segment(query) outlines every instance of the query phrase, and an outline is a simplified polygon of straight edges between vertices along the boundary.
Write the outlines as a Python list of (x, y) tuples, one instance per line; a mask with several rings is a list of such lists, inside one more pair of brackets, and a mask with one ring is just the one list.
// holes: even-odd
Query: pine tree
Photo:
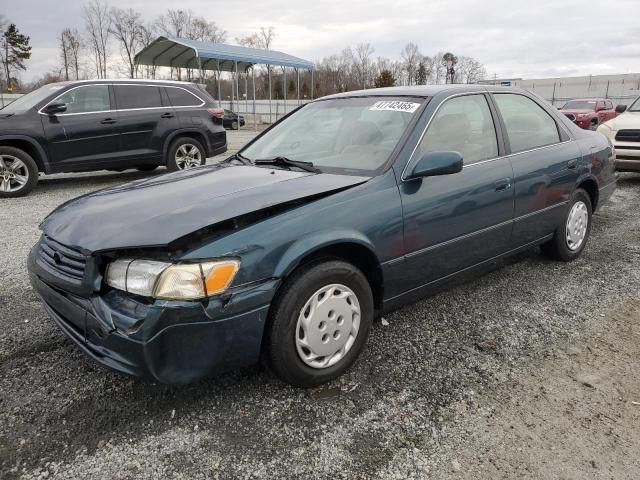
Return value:
[(391, 71), (386, 69), (381, 71), (378, 77), (374, 79), (374, 84), (376, 88), (386, 87), (390, 87), (395, 85), (396, 81)]
[(2, 35), (0, 42), (2, 62), (7, 82), (7, 88), (10, 92), (12, 88), (11, 81), (12, 83), (11, 70), (26, 70), (24, 62), (31, 57), (30, 37), (24, 35), (20, 33), (15, 24), (10, 24), (8, 28)]

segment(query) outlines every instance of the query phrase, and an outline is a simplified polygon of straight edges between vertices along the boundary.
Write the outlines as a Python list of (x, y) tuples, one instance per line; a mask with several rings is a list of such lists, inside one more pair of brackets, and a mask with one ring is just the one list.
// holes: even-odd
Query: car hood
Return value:
[(617, 131), (623, 129), (640, 129), (640, 112), (624, 112), (616, 117), (604, 123), (606, 125), (612, 129)]
[(596, 113), (592, 110), (586, 109), (561, 109), (560, 112), (564, 114), (569, 113), (577, 115), (577, 114), (594, 113)]
[(365, 182), (369, 177), (311, 173), (259, 167), (218, 164), (141, 180), (87, 194), (61, 205), (42, 222), (41, 228), (46, 235), (58, 242), (86, 253), (115, 249), (163, 246), (201, 229), (242, 215), (298, 200), (339, 191)]

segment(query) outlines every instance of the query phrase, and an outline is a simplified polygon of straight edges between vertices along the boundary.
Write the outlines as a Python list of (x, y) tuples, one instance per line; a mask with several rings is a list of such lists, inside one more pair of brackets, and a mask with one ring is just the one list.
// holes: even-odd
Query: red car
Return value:
[(559, 108), (561, 112), (582, 129), (587, 129), (594, 130), (602, 123), (616, 117), (618, 113), (610, 100), (599, 98), (587, 98), (583, 99), (574, 99), (567, 102), (563, 107)]

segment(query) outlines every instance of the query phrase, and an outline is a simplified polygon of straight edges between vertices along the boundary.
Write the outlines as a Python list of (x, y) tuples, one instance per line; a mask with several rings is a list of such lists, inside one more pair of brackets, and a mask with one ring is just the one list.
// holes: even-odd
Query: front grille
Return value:
[(617, 132), (615, 139), (619, 141), (632, 142), (640, 142), (640, 129), (622, 129)]
[(576, 120), (576, 118), (574, 114), (570, 113), (564, 113), (565, 116), (572, 121), (572, 122)]
[(43, 235), (40, 243), (39, 254), (39, 258), (52, 269), (64, 276), (71, 279), (79, 281), (83, 281), (86, 265), (86, 257), (79, 252), (63, 245), (44, 235)]

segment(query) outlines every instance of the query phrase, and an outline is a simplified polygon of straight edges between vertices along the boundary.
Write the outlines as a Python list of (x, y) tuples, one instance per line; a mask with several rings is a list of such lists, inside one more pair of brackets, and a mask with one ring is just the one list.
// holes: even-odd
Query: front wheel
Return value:
[(577, 189), (573, 194), (570, 200), (563, 216), (562, 224), (557, 228), (553, 238), (548, 242), (541, 246), (543, 253), (553, 259), (568, 262), (577, 259), (585, 247), (589, 237), (591, 227), (592, 213), (592, 206), (590, 198), (586, 191), (582, 189)]
[(362, 272), (349, 263), (337, 260), (328, 260), (304, 266), (292, 275), (281, 288), (270, 313), (269, 327), (265, 341), (265, 354), (267, 362), (275, 374), (287, 383), (302, 387), (312, 387), (337, 378), (353, 364), (366, 343), (374, 315), (374, 305), (371, 287)]
[(25, 196), (34, 188), (38, 181), (38, 168), (32, 157), (22, 150), (13, 147), (5, 146), (0, 146), (0, 198), (8, 198)]
[(167, 167), (169, 171), (185, 170), (197, 167), (203, 165), (205, 160), (205, 150), (201, 143), (193, 138), (189, 137), (182, 137), (175, 140), (171, 145), (168, 152)]

